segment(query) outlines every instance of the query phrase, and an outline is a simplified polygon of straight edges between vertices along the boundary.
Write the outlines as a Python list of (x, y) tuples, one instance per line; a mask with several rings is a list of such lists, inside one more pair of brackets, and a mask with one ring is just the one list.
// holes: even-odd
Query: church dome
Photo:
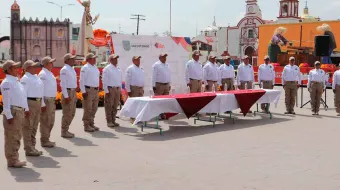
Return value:
[(202, 31), (207, 32), (217, 31), (218, 29), (218, 27), (216, 26), (208, 26), (208, 27), (203, 29)]

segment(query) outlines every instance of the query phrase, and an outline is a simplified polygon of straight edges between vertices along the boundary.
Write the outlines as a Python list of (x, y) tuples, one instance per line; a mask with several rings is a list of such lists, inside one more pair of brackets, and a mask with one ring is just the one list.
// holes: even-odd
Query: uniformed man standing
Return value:
[(294, 109), (297, 93), (298, 88), (300, 87), (301, 81), (300, 69), (299, 68), (295, 63), (295, 58), (290, 56), (289, 60), (289, 64), (284, 67), (282, 74), (282, 84), (285, 91), (285, 100), (286, 110), (285, 114), (295, 114)]
[(185, 79), (187, 86), (191, 87), (190, 88), (190, 92), (192, 93), (201, 92), (201, 88), (203, 81), (203, 67), (201, 63), (199, 62), (199, 58), (202, 54), (197, 50), (194, 50), (192, 54), (192, 60), (191, 60), (186, 64)]
[(237, 78), (236, 76), (238, 88), (242, 90), (245, 89), (246, 89), (245, 87), (246, 85), (248, 90), (253, 88), (253, 84), (255, 80), (254, 77), (254, 71), (252, 65), (249, 64), (249, 59), (247, 55), (243, 57), (243, 63), (242, 63), (238, 66), (237, 73)]
[(129, 97), (142, 97), (144, 94), (144, 72), (140, 65), (140, 62), (141, 56), (133, 56), (132, 60), (133, 62), (133, 64), (128, 67), (126, 71), (126, 80), (125, 78), (126, 87)]
[[(230, 63), (230, 57), (228, 56), (223, 56), (224, 64), (219, 67), (220, 76), (219, 83), (221, 86), (221, 90), (225, 90), (227, 91), (234, 90), (234, 83), (235, 73), (234, 68)], [(226, 87), (228, 89), (223, 89)]]
[(12, 60), (8, 60), (3, 64), (2, 68), (7, 77), (2, 81), (1, 86), (1, 90), (3, 102), (3, 112), (4, 140), (4, 149), (8, 167), (12, 167), (19, 168), (26, 166), (26, 162), (19, 161), (19, 155), (18, 151), (20, 147), (20, 143), (22, 136), (22, 126), (25, 116), (29, 118), (29, 110), (27, 102), (27, 98), (25, 90), (17, 78), (18, 74), (18, 68), (21, 64), (20, 62), (16, 63)]
[(84, 130), (87, 132), (92, 132), (97, 131), (100, 129), (94, 125), (94, 120), (96, 112), (97, 112), (99, 99), (98, 92), (100, 76), (100, 72), (98, 68), (96, 66), (96, 60), (97, 56), (92, 53), (88, 53), (85, 58), (87, 63), (81, 68), (80, 77), (80, 87), (83, 97), (83, 106), (84, 112), (83, 116)]
[(55, 99), (57, 91), (57, 84), (56, 79), (53, 73), (51, 72), (53, 67), (53, 63), (57, 60), (50, 57), (44, 57), (42, 60), (42, 65), (43, 67), (38, 76), (41, 80), (43, 83), (44, 89), (44, 93), (43, 102), (44, 100), (46, 106), (46, 110), (45, 112), (41, 112), (40, 118), (40, 122), (41, 146), (44, 147), (51, 148), (55, 146), (55, 143), (50, 141), (50, 136), (55, 120), (55, 109), (56, 111)]
[(35, 148), (36, 142), (36, 135), (38, 127), (40, 120), (40, 116), (41, 112), (46, 112), (46, 106), (44, 100), (43, 102), (44, 92), (44, 87), (43, 83), (40, 79), (36, 74), (37, 72), (37, 68), (41, 66), (39, 62), (36, 63), (31, 60), (27, 60), (23, 65), (23, 67), (25, 74), (20, 81), (24, 88), (26, 92), (28, 104), (30, 115), (30, 117), (25, 119), (23, 127), (23, 132), (24, 148), (26, 156), (39, 156), (43, 153)]
[[(203, 70), (203, 79), (206, 86), (206, 91), (208, 92), (215, 91), (213, 90), (217, 91), (217, 83), (219, 79), (219, 72), (218, 67), (216, 64), (216, 56), (212, 55), (209, 55), (209, 61), (204, 65)], [(216, 89), (213, 89), (214, 88)]]
[(320, 70), (321, 64), (319, 61), (316, 61), (314, 65), (315, 67), (315, 69), (314, 69), (309, 72), (308, 79), (307, 88), (310, 93), (311, 100), (312, 114), (313, 115), (319, 115), (319, 112), (321, 97), (326, 88), (326, 82), (325, 84), (326, 78), (326, 73), (321, 68)]
[(168, 63), (166, 63), (167, 56), (169, 56), (165, 53), (163, 53), (159, 55), (159, 61), (155, 63), (154, 64), (152, 68), (153, 68), (152, 75), (152, 84), (155, 95), (169, 95), (169, 92), (171, 88), (170, 84), (171, 80), (171, 72)]
[[(144, 72), (140, 65), (140, 62), (141, 56), (133, 56), (132, 60), (133, 64), (128, 67), (126, 71), (126, 75), (125, 79), (126, 89), (128, 93), (129, 97), (142, 97), (144, 94)], [(135, 119), (133, 118), (131, 118), (131, 123), (133, 123)]]
[[(275, 82), (275, 74), (274, 67), (270, 64), (270, 59), (268, 55), (267, 54), (264, 58), (265, 63), (260, 65), (258, 71), (258, 80), (261, 88), (266, 89), (273, 89)], [(270, 104), (261, 104), (261, 108), (263, 112), (269, 112), (269, 108)]]
[(63, 112), (61, 127), (61, 136), (64, 138), (73, 138), (74, 134), (70, 132), (69, 133), (69, 128), (75, 115), (76, 109), (76, 103), (77, 99), (76, 95), (77, 81), (77, 75), (73, 67), (75, 63), (75, 57), (77, 57), (69, 53), (64, 56), (64, 61), (65, 65), (64, 66), (60, 71), (60, 84), (62, 92), (62, 102), (61, 100), (62, 108), (62, 114)]
[(118, 60), (119, 56), (115, 54), (113, 54), (109, 56), (109, 60), (110, 64), (106, 66), (103, 70), (102, 78), (103, 88), (105, 92), (105, 104), (104, 102), (106, 118), (108, 127), (118, 127), (119, 125), (116, 121), (117, 108), (119, 104), (121, 92), (122, 78), (122, 73), (119, 67), (118, 66)]
[[(334, 72), (332, 82), (332, 87), (334, 94), (334, 103), (336, 108), (337, 116), (340, 116), (340, 70), (338, 70)], [(339, 63), (339, 67), (340, 69), (340, 65)]]

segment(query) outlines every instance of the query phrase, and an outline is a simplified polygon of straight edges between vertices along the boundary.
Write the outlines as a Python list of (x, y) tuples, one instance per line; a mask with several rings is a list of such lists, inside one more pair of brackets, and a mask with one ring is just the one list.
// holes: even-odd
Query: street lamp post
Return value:
[(0, 37), (2, 34), (2, 19), (6, 19), (4, 18), (10, 19), (10, 17), (1, 17), (0, 20)]
[(45, 1), (48, 3), (53, 4), (59, 7), (60, 9), (60, 21), (62, 21), (62, 14), (63, 8), (69, 6), (73, 6), (74, 4), (59, 5), (59, 4), (49, 1)]

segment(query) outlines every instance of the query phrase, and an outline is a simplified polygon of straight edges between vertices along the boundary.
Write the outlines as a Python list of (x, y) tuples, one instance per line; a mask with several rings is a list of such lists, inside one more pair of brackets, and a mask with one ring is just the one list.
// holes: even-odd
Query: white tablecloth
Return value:
[[(126, 117), (131, 117), (136, 119), (134, 125), (141, 121), (148, 121), (162, 113), (183, 113), (182, 109), (175, 98), (160, 98), (140, 97), (135, 98), (128, 98), (121, 110), (119, 115)], [(234, 94), (221, 94), (217, 93), (217, 95), (212, 101), (199, 111), (199, 113), (223, 113), (227, 111), (235, 110), (239, 108), (237, 101)], [(272, 103), (277, 104), (280, 98), (281, 91), (277, 90), (271, 90), (263, 89), (267, 92), (256, 102), (259, 103)]]

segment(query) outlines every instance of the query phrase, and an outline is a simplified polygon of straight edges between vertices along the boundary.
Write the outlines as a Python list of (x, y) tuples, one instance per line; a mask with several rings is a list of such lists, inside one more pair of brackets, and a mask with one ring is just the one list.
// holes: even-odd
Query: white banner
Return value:
[(127, 67), (131, 65), (133, 56), (142, 56), (141, 61), (141, 66), (145, 73), (145, 80), (144, 95), (147, 96), (150, 94), (150, 90), (152, 90), (151, 78), (152, 76), (152, 66), (155, 62), (159, 61), (159, 53), (168, 53), (167, 62), (169, 65), (171, 72), (171, 79), (172, 77), (171, 85), (172, 89), (175, 89), (175, 93), (183, 93), (186, 91), (185, 76), (185, 66), (190, 58), (190, 52), (189, 48), (186, 49), (181, 43), (177, 43), (172, 37), (144, 36), (140, 35), (136, 36), (132, 35), (112, 34), (112, 39), (114, 46), (114, 52), (120, 56), (118, 61), (118, 65), (124, 73), (124, 82)]

